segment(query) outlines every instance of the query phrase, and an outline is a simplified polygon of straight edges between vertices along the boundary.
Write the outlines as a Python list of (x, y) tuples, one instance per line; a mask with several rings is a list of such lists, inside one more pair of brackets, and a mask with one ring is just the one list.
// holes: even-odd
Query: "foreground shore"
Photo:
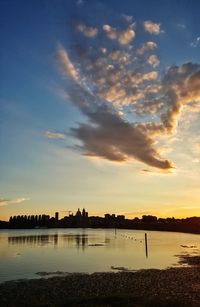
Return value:
[(182, 306), (189, 306), (196, 307), (200, 306), (200, 267), (197, 265), (191, 267), (171, 268), (164, 270), (159, 270), (155, 269), (132, 272), (103, 273), (83, 274), (75, 273), (60, 277), (55, 277), (47, 279), (44, 278), (32, 280), (10, 281), (0, 285), (0, 307), (29, 306), (133, 306), (137, 307), (148, 306), (165, 306), (169, 307)]

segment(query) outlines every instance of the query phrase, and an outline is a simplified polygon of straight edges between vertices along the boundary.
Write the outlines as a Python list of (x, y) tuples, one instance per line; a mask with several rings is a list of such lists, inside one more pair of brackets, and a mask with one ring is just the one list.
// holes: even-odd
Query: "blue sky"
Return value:
[[(138, 122), (145, 124), (160, 121), (160, 113), (145, 113), (140, 117), (138, 112), (143, 112), (140, 99), (126, 105), (115, 96), (110, 98), (110, 93), (96, 90), (96, 76), (104, 71), (92, 68), (91, 72), (94, 81), (86, 70), (86, 63), (97, 58), (99, 54), (96, 50), (104, 44), (106, 49), (130, 53), (133, 63), (129, 64), (129, 71), (136, 64), (141, 78), (151, 78), (150, 85), (158, 85), (162, 87), (159, 99), (167, 85), (164, 80), (172, 77), (168, 69), (174, 65), (185, 68), (188, 74), (180, 85), (176, 79), (170, 85), (170, 92), (174, 85), (179, 86), (177, 95), (184, 96), (182, 88), (190, 76), (198, 84), (200, 38), (199, 1), (91, 1), (87, 0), (69, 1), (28, 1), (0, 0), (0, 31), (2, 46), (0, 50), (1, 81), (0, 88), (0, 146), (1, 150), (0, 177), (0, 218), (7, 219), (10, 215), (38, 213), (46, 212), (51, 214), (55, 211), (72, 210), (85, 206), (92, 214), (102, 214), (106, 211), (122, 213), (132, 216), (147, 213), (182, 216), (199, 214), (198, 208), (200, 199), (198, 192), (200, 140), (198, 136), (199, 127), (198, 114), (199, 91), (189, 83), (191, 90), (190, 97), (177, 102), (182, 105), (176, 118), (176, 128), (165, 134), (161, 133), (154, 136), (147, 131), (142, 136), (141, 147), (148, 142), (148, 157), (144, 157), (139, 148), (133, 150), (119, 140), (113, 145), (117, 151), (119, 163), (113, 160), (113, 153), (103, 152), (112, 140), (109, 128), (106, 137), (94, 143), (88, 137), (88, 132), (97, 138), (93, 126), (85, 127), (80, 124), (92, 122), (91, 110), (85, 109), (78, 103), (75, 91), (91, 90), (95, 101), (107, 100), (105, 105), (115, 111), (121, 111), (122, 117), (116, 118), (120, 125), (127, 121), (134, 125)], [(134, 59), (134, 54), (145, 43), (150, 41), (156, 43), (155, 54), (159, 62), (148, 71), (158, 74), (157, 78), (152, 75), (143, 76), (144, 70), (142, 61), (147, 60), (146, 56)], [(128, 41), (119, 45), (116, 39), (109, 39), (107, 30), (102, 30), (105, 25), (112, 26), (119, 41), (121, 33), (127, 29), (134, 32), (134, 37)], [(79, 76), (76, 80), (71, 80), (70, 72), (66, 68), (59, 50), (68, 56), (70, 63)], [(145, 21), (150, 21), (152, 27), (159, 26), (158, 33), (145, 30)], [(157, 164), (165, 162), (176, 167), (166, 172)], [(90, 28), (97, 29), (99, 35), (88, 36), (83, 33)], [(84, 50), (91, 47), (90, 58), (80, 54), (80, 47)], [(126, 75), (125, 66), (120, 69), (118, 65), (120, 77)], [(127, 23), (125, 16), (132, 16), (132, 20)], [(189, 62), (197, 66), (181, 66)], [(110, 90), (108, 83), (103, 85), (105, 89)], [(195, 111), (189, 107), (191, 103), (196, 107)], [(160, 156), (153, 162), (148, 162), (156, 157), (150, 155)], [(171, 106), (167, 100), (165, 102), (170, 111)], [(95, 113), (100, 112), (94, 103)], [(138, 136), (134, 129), (133, 138)], [(163, 196), (167, 193), (166, 199), (163, 203)], [(132, 147), (137, 146), (133, 139)], [(136, 113), (133, 105), (137, 106)], [(116, 119), (113, 114), (111, 120)]]

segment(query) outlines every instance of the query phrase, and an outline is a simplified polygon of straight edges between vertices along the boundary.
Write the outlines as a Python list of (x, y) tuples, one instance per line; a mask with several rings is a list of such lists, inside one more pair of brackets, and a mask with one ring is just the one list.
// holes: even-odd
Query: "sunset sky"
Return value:
[(173, 217), (200, 216), (200, 2), (185, 0), (152, 1), (126, 0), (122, 1), (108, 0), (38, 0), (30, 1), (0, 0), (0, 34), (1, 38), (0, 59), (1, 72), (0, 99), (0, 219), (8, 219), (10, 215), (33, 214), (46, 213), (52, 215), (58, 210), (61, 216), (67, 215), (67, 210), (76, 211), (78, 207), (87, 209), (90, 215), (102, 215), (107, 212), (111, 213), (124, 214), (129, 218), (146, 214), (154, 214), (160, 217)]

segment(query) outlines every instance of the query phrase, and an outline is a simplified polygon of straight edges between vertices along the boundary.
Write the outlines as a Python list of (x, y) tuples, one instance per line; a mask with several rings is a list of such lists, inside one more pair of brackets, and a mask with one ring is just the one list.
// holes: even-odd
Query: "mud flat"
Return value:
[(165, 306), (169, 307), (182, 306), (200, 307), (200, 256), (185, 256), (181, 260), (185, 265), (192, 264), (192, 266), (172, 268), (161, 270), (154, 269), (131, 272), (124, 271), (122, 272), (116, 272), (85, 274), (75, 273), (57, 276), (46, 279), (46, 278), (27, 280), (11, 281), (0, 284), (0, 307), (25, 306), (119, 306), (131, 306), (135, 307), (150, 306)]

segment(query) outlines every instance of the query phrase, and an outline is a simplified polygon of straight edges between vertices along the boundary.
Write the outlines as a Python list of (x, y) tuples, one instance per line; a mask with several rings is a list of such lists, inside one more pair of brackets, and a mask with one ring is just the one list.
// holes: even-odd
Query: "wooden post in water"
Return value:
[(146, 258), (148, 258), (148, 251), (147, 238), (147, 233), (145, 233), (145, 246)]

